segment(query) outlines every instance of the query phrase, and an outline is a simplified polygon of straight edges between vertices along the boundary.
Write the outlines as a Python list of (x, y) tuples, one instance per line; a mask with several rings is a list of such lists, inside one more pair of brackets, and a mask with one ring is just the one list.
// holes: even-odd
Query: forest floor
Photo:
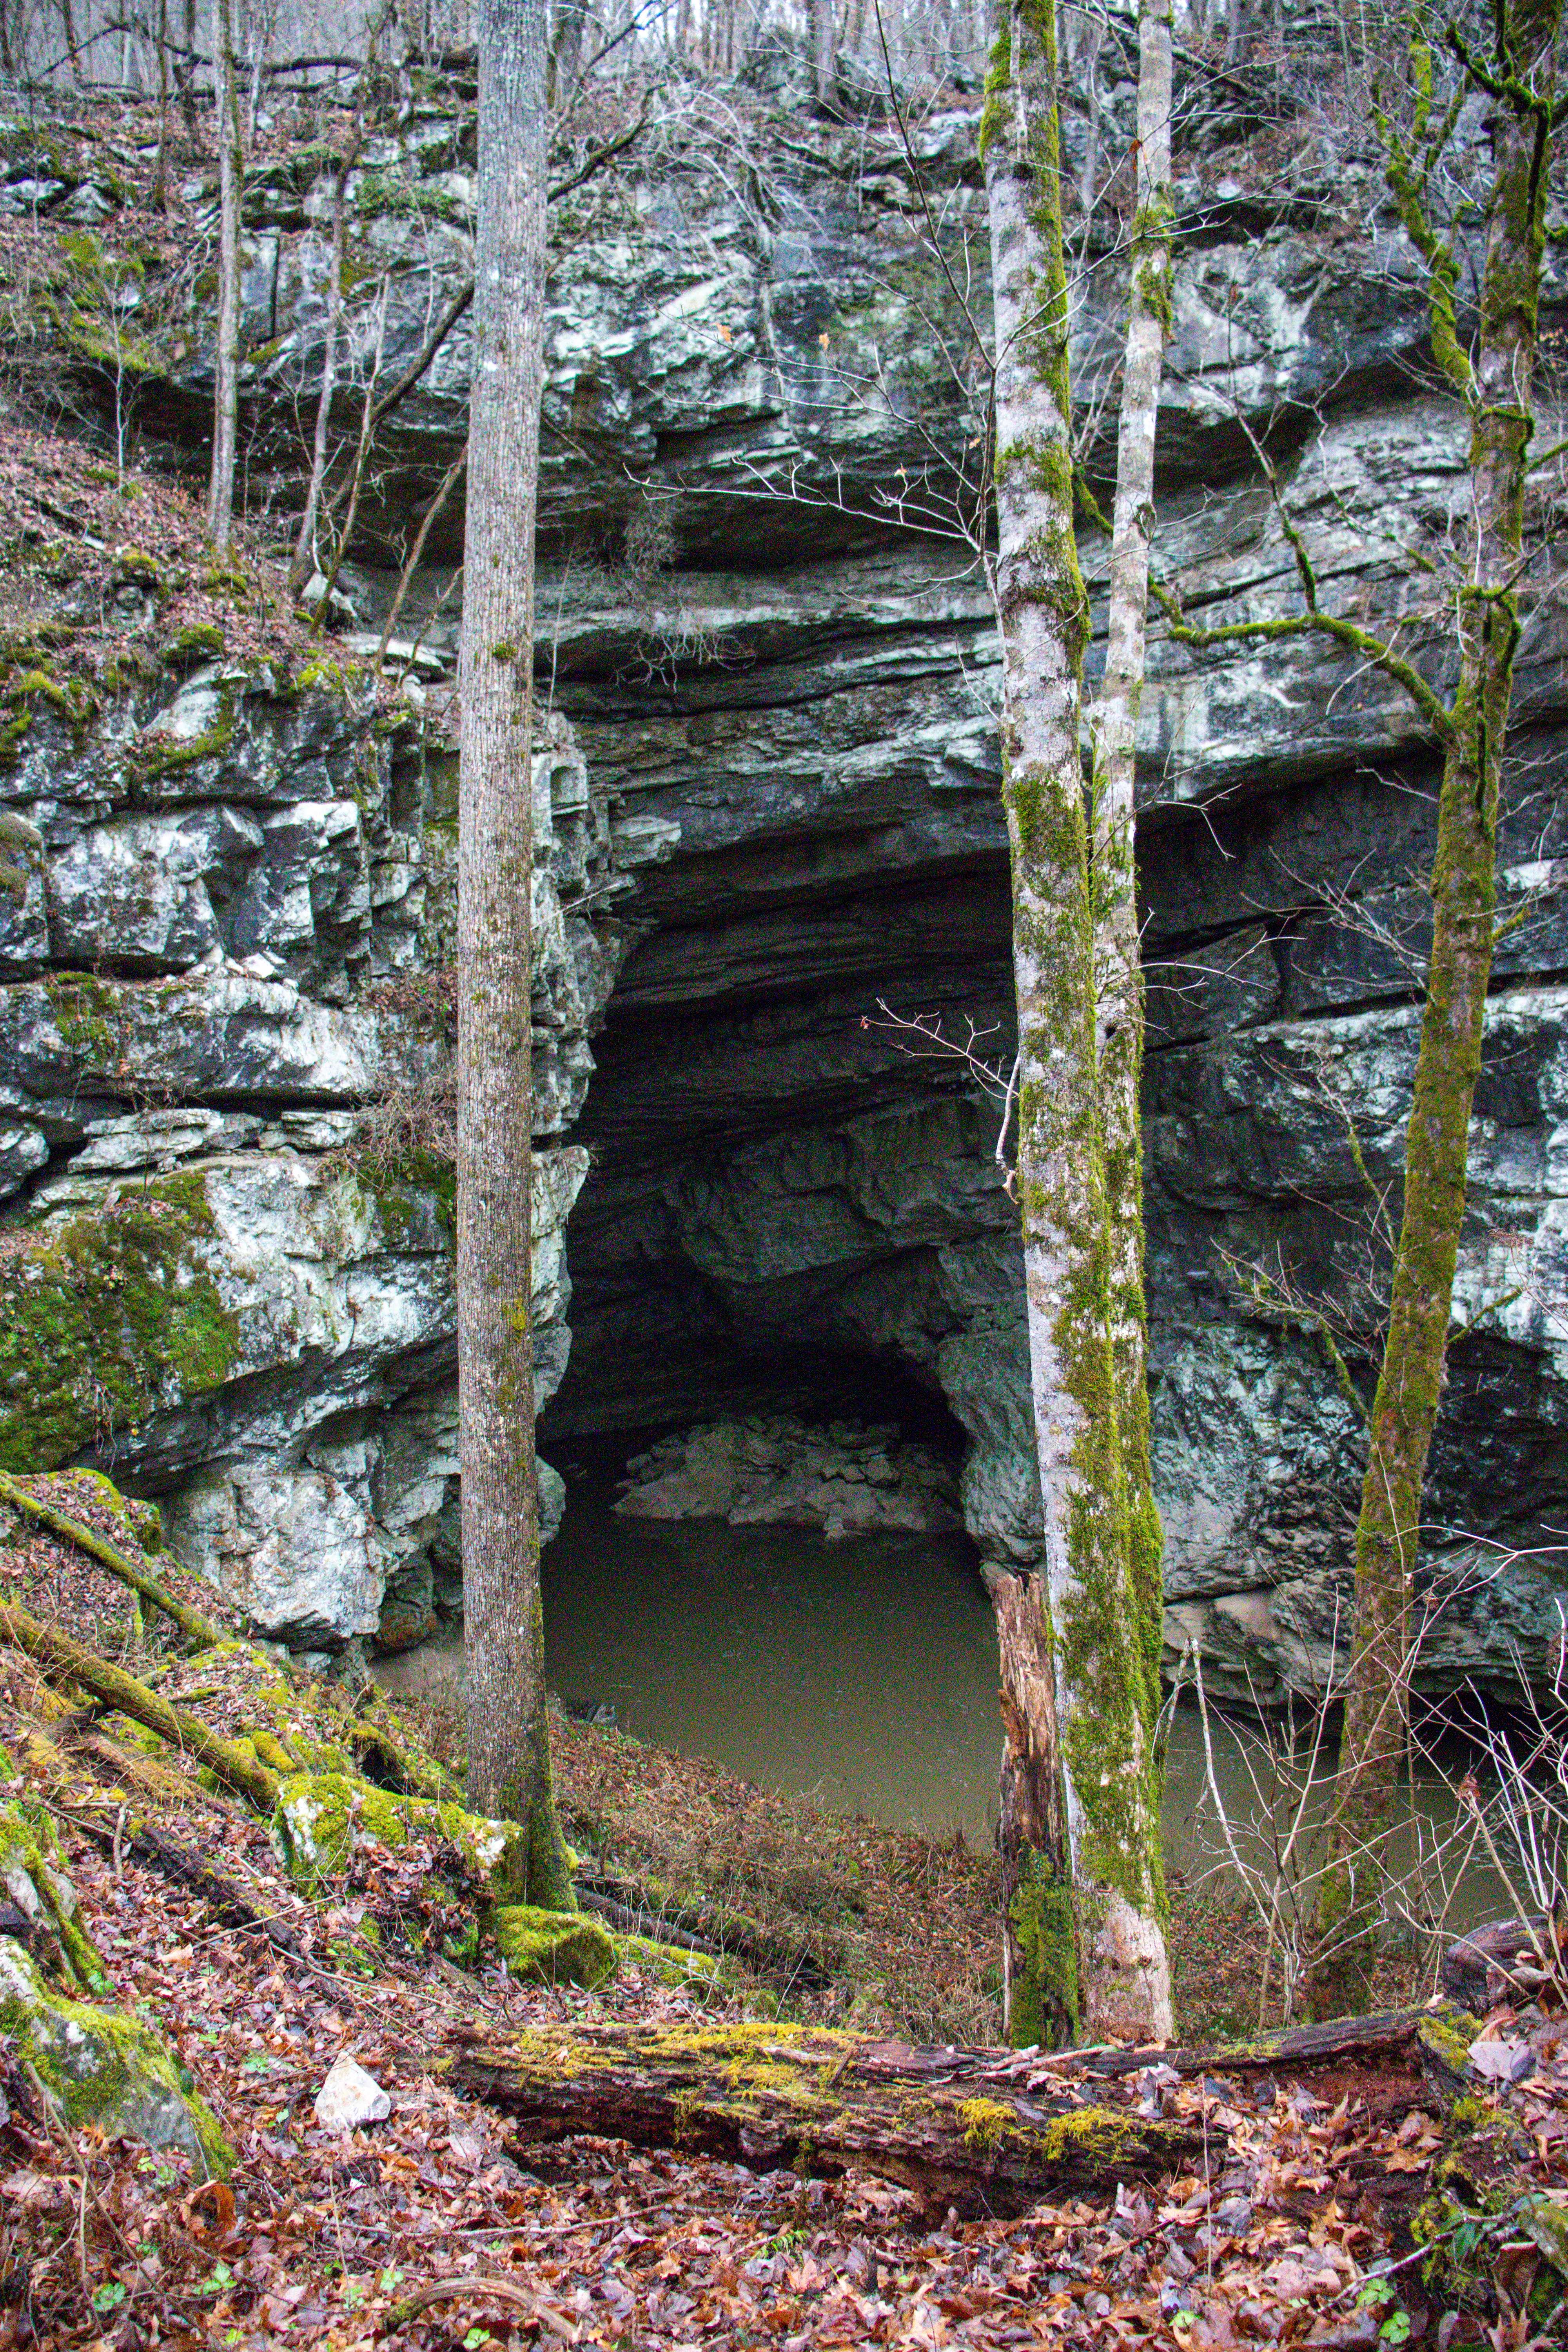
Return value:
[[(1321, 2065), (1139, 2075), (1155, 2111), (1215, 2134), (1215, 2165), (1149, 2186), (1108, 2176), (1097, 2192), (1041, 2201), (1020, 2218), (959, 2221), (870, 2176), (820, 2180), (583, 2137), (545, 2145), (446, 2079), (445, 2063), (477, 2026), (490, 2042), (524, 2027), (565, 2036), (589, 2023), (722, 2025), (744, 2015), (848, 2014), (918, 2031), (947, 2003), (978, 2001), (996, 1917), (991, 1864), (970, 1851), (805, 1814), (719, 1773), (576, 1725), (558, 1727), (561, 1781), (591, 1885), (664, 1866), (669, 1916), (747, 1892), (754, 1927), (799, 1945), (795, 1974), (739, 1971), (730, 1990), (679, 1982), (629, 1957), (601, 1992), (517, 1983), (491, 1954), (460, 1969), (437, 1949), (428, 1852), (362, 1841), (343, 1874), (309, 1896), (283, 1874), (262, 1820), (188, 1772), (160, 1809), (114, 1766), (115, 1721), (47, 1706), (33, 1663), (0, 1650), (0, 1747), (16, 1765), (6, 1794), (47, 1805), (115, 1997), (158, 2021), (238, 2157), (227, 2181), (206, 2180), (190, 2160), (51, 2116), (0, 2051), (0, 2347), (332, 2347), (626, 2346), (1064, 2345), (1219, 2347), (1240, 2343), (1545, 2347), (1563, 2340), (1542, 2312), (1542, 2253), (1510, 2211), (1472, 2226), (1473, 2309), (1461, 2311), (1410, 2236), (1458, 2125), (1407, 2054)], [(17, 1526), (0, 1531), (0, 1601), (29, 1608), (199, 1703), (195, 1671), (138, 1626), (123, 1588), (66, 1546)], [(1462, 2126), (1505, 2132), (1517, 2172), (1568, 2225), (1568, 2038), (1538, 2026), (1527, 2081), (1470, 2100)], [(227, 1925), (205, 1898), (142, 1863), (119, 1833), (133, 1803), (216, 1859), (250, 1906), (251, 1925)], [(314, 2095), (346, 2051), (390, 2094), (388, 2118), (348, 2134), (316, 2123)], [(880, 1975), (860, 1984), (830, 1968), (833, 1937), (878, 1954)], [(189, 1600), (212, 1600), (160, 1561), (158, 1570)], [(1500, 2013), (1487, 2031), (1511, 2048), (1525, 2042)]]

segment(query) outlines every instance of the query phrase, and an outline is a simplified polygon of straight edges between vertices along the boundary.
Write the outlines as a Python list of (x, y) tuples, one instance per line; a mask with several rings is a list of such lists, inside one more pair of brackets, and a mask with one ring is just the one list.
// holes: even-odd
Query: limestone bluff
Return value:
[[(963, 1433), (962, 1511), (983, 1558), (1028, 1559), (1037, 1518), (1014, 1222), (978, 1106), (860, 1022), (877, 1002), (1007, 1025), (1007, 897), (994, 735), (993, 616), (965, 552), (910, 527), (910, 484), (945, 496), (973, 420), (927, 323), (955, 324), (894, 127), (811, 123), (763, 69), (745, 100), (765, 170), (750, 190), (695, 141), (566, 200), (547, 391), (540, 621), (552, 720), (534, 788), (552, 846), (540, 916), (540, 1321), (543, 1444), (776, 1410), (882, 1418), (941, 1404)], [(390, 730), (347, 660), (302, 684), (191, 647), (181, 674), (89, 721), (39, 695), (0, 770), (0, 794), (46, 841), (0, 905), (7, 1205), (37, 1245), (3, 1269), (19, 1334), (0, 1404), (8, 1462), (89, 1457), (163, 1506), (176, 1541), (299, 1648), (418, 1632), (456, 1577), (451, 1310), (442, 1184), (418, 1165), (373, 1185), (352, 1164), (356, 1109), (433, 1047), (394, 986), (450, 961), (452, 765), (413, 708)], [(1404, 961), (1436, 766), (1397, 693), (1309, 642), (1195, 664), (1155, 631), (1140, 749), (1140, 862), (1151, 974), (1146, 1113), (1153, 1432), (1173, 1648), (1197, 1638), (1215, 1685), (1271, 1696), (1320, 1679), (1347, 1571), (1360, 1433), (1314, 1330), (1266, 1311), (1245, 1270), (1279, 1248), (1342, 1301), (1361, 1274), (1348, 1234), (1361, 1193), (1344, 1114), (1375, 1177), (1395, 1167), (1417, 1021)], [(1177, 261), (1156, 562), (1194, 605), (1264, 617), (1289, 607), (1294, 573), (1237, 419), (1277, 436), (1326, 589), (1375, 617), (1399, 610), (1405, 547), (1441, 530), (1463, 466), (1456, 424), (1417, 373), (1426, 327), (1420, 276), (1377, 187), (1325, 162), (1282, 190), (1244, 189), (1215, 163), (1225, 126), (1188, 110), (1176, 164), (1205, 220)], [(1560, 823), (1565, 710), (1560, 621), (1538, 615), (1522, 647), (1501, 858), (1504, 908), (1458, 1297), (1475, 1328), (1454, 1349), (1430, 1504), (1440, 1554), (1458, 1529), (1500, 1547), (1500, 1562), (1435, 1629), (1427, 1683), (1544, 1667), (1560, 1622), (1549, 1548), (1568, 1486), (1562, 1108), (1568, 1084)], [(461, 89), (429, 82), (351, 181), (356, 268), (388, 276), (387, 373), (409, 360), (468, 268), (473, 123)], [(331, 174), (304, 158), (247, 179), (245, 398), (255, 478), (288, 487), (294, 397), (320, 363)], [(429, 499), (464, 434), (469, 342), (460, 321), (399, 414), (374, 482), (334, 660), (374, 648), (402, 520)], [(972, 100), (924, 121), (918, 158), (955, 237), (984, 226)], [(168, 455), (191, 462), (209, 377), (195, 359), (143, 354), (142, 397)], [(456, 509), (408, 619), (427, 679), (450, 662)], [(22, 1310), (109, 1278), (98, 1361)], [(1109, 308), (1080, 318), (1074, 366), (1087, 395), (1108, 347)], [(1348, 931), (1328, 911), (1348, 891), (1368, 919)], [(1104, 551), (1083, 540), (1091, 595)]]

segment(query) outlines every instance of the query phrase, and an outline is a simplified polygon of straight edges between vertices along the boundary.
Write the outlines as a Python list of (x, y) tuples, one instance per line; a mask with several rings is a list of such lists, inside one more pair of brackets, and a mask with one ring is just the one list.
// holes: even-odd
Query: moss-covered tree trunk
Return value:
[(213, 25), (215, 106), (219, 172), (219, 224), (218, 310), (216, 345), (213, 446), (206, 526), (216, 554), (227, 554), (232, 531), (237, 425), (241, 166), (239, 94), (235, 56), (233, 0), (213, 0)]
[(530, 1829), (529, 1900), (555, 1908), (571, 1906), (570, 1874), (552, 1800), (539, 1574), (531, 1286), (531, 769), (533, 563), (545, 285), (547, 33), (543, 0), (480, 0), (479, 214), (476, 245), (475, 326), (460, 665), (458, 1271), (461, 1489), (469, 1787), (476, 1809), (521, 1821)]
[[(1321, 1955), (1310, 1990), (1320, 2013), (1355, 2000), (1363, 1990), (1386, 1833), (1405, 1760), (1412, 1610), (1424, 1478), (1442, 1383), (1458, 1248), (1466, 1206), (1468, 1127), (1480, 1059), (1492, 947), (1499, 774), (1519, 631), (1518, 595), (1557, 41), (1563, 0), (1507, 0), (1498, 10), (1490, 55), (1468, 68), (1490, 96), (1493, 167), (1479, 325), (1470, 358), (1453, 331), (1453, 273), (1420, 216), (1421, 187), (1395, 163), (1394, 190), (1433, 269), (1436, 354), (1469, 409), (1470, 542), (1456, 610), (1460, 667), (1439, 800), (1432, 891), (1434, 928), (1414, 1093), (1406, 1135), (1403, 1215), (1356, 1539), (1355, 1614), (1331, 1859), (1317, 1918)], [(1415, 53), (1416, 75), (1430, 86), (1430, 58)]]
[(1163, 1612), (1163, 1537), (1153, 1495), (1150, 1450), (1140, 1104), (1143, 1026), (1143, 997), (1134, 860), (1136, 736), (1145, 669), (1157, 419), (1171, 314), (1173, 203), (1171, 146), (1173, 84), (1171, 0), (1140, 0), (1135, 209), (1131, 240), (1129, 308), (1120, 407), (1105, 673), (1095, 713), (1094, 877), (1097, 901), (1100, 1077), (1110, 1249), (1111, 1335), (1128, 1509), (1131, 1584), (1148, 1668), (1142, 1685), (1152, 1738), (1158, 1705)]
[(1148, 1731), (1147, 1657), (1138, 1627), (1110, 1322), (1110, 1257), (1098, 1078), (1095, 910), (1080, 739), (1080, 678), (1088, 615), (1074, 539), (1068, 361), (1068, 303), (1062, 248), (1055, 0), (1013, 0), (997, 23), (983, 128), (995, 303), (996, 601), (1004, 673), (1002, 749), (1014, 890), (1014, 964), (1020, 1045), (1017, 1161), (1034, 1410), (1044, 1511), (1044, 1578), (1002, 1580), (997, 1596), (1007, 1746), (1001, 1785), (1008, 2028), (1016, 2042), (1110, 2033), (1152, 2037), (1170, 2032), (1156, 1779)]

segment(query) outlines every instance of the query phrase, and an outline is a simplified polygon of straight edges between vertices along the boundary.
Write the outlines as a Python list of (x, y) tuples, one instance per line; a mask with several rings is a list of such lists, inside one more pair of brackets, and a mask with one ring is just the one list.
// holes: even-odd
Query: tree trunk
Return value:
[(216, 554), (226, 556), (232, 537), (237, 438), (239, 298), (240, 170), (239, 100), (234, 47), (233, 0), (214, 0), (213, 17), (215, 96), (219, 169), (219, 273), (216, 360), (213, 449), (207, 515), (208, 533)]
[(317, 568), (314, 544), (317, 520), (328, 459), (331, 409), (336, 388), (338, 348), (342, 320), (342, 268), (345, 236), (346, 188), (363, 142), (363, 116), (357, 107), (349, 145), (339, 165), (334, 195), (321, 379), (315, 421), (310, 474), (289, 579), (289, 591), (297, 599)]
[(195, 88), (196, 64), (196, 0), (183, 0), (183, 32), (184, 59), (174, 69), (184, 125), (187, 142), (194, 146), (197, 126)]
[[(1491, 56), (1493, 180), (1475, 360), (1468, 360), (1452, 331), (1452, 282), (1434, 268), (1435, 352), (1469, 407), (1471, 547), (1457, 606), (1460, 669), (1440, 793), (1432, 889), (1434, 929), (1405, 1153), (1404, 1208), (1356, 1538), (1355, 1614), (1331, 1847), (1317, 1917), (1321, 1957), (1311, 1995), (1320, 2012), (1355, 2003), (1371, 1951), (1384, 1847), (1406, 1755), (1411, 1615), (1425, 1471), (1442, 1386), (1458, 1248), (1466, 1206), (1468, 1127), (1481, 1053), (1492, 947), (1498, 786), (1519, 630), (1517, 590), (1544, 230), (1553, 57), (1563, 0), (1507, 0)], [(1395, 184), (1407, 211), (1420, 192)]]
[(1110, 1261), (1110, 1328), (1123, 1465), (1127, 1485), (1131, 1579), (1146, 1670), (1142, 1685), (1150, 1739), (1157, 1718), (1163, 1626), (1163, 1537), (1153, 1495), (1150, 1450), (1140, 1104), (1143, 1026), (1143, 998), (1134, 855), (1137, 726), (1144, 677), (1157, 420), (1171, 307), (1173, 199), (1171, 146), (1173, 82), (1171, 0), (1141, 0), (1136, 204), (1131, 236), (1129, 310), (1121, 393), (1110, 559), (1106, 667), (1092, 730), (1095, 737), (1094, 849), (1098, 923), (1099, 1062)]
[(529, 1899), (557, 1908), (571, 1905), (570, 1873), (552, 1801), (539, 1575), (531, 1286), (531, 778), (533, 552), (543, 351), (546, 226), (545, 0), (481, 0), (479, 11), (479, 204), (476, 242), (475, 341), (460, 659), (458, 1279), (462, 1527), (470, 1796), (479, 1810), (519, 1820), (530, 1828)]
[(833, 101), (837, 62), (837, 0), (812, 0), (812, 24), (816, 100), (820, 107), (826, 110)]
[(996, 329), (995, 426), (998, 545), (994, 575), (1003, 659), (1002, 751), (1014, 892), (1014, 964), (1019, 1032), (1017, 1188), (1021, 1208), (1032, 1391), (1044, 1510), (1044, 1577), (997, 1579), (1006, 1737), (1001, 1822), (1009, 2032), (1017, 2042), (1089, 2032), (1160, 2038), (1171, 2031), (1170, 1990), (1163, 1938), (1157, 1775), (1148, 1735), (1147, 1666), (1131, 1586), (1128, 1512), (1110, 1338), (1110, 1266), (1098, 1082), (1093, 904), (1079, 734), (1079, 680), (1089, 616), (1074, 539), (1068, 368), (1068, 306), (1062, 246), (1054, 0), (1012, 0), (994, 45), (982, 136), (990, 211)]
[[(952, 2205), (967, 2214), (1020, 2213), (1047, 2193), (1204, 2168), (1205, 2141), (1198, 2130), (1142, 2116), (1131, 2103), (1076, 2104), (1054, 2071), (1037, 2079), (1025, 2063), (998, 2052), (914, 2049), (830, 2030), (785, 2024), (663, 2032), (617, 2026), (471, 2039), (451, 2063), (459, 2087), (522, 2119), (531, 2142), (585, 2133), (830, 2178), (852, 2168), (899, 2182), (939, 2211)], [(1211, 2124), (1207, 2146), (1217, 2170), (1227, 2144)]]

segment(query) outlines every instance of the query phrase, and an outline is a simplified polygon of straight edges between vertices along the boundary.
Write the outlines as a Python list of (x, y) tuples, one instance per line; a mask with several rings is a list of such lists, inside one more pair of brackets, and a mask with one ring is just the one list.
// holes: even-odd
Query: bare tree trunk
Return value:
[(1248, 19), (1248, 0), (1228, 0), (1227, 30), (1225, 63), (1235, 66), (1246, 63), (1250, 44), (1250, 26)]
[(158, 211), (163, 211), (167, 198), (167, 153), (169, 81), (168, 44), (168, 0), (158, 0), (157, 39), (158, 64), (159, 130), (152, 199)]
[(315, 421), (310, 475), (289, 578), (289, 592), (297, 598), (317, 568), (314, 544), (318, 513), (328, 459), (331, 409), (336, 389), (338, 348), (342, 320), (342, 268), (345, 235), (346, 189), (363, 142), (363, 112), (357, 106), (349, 145), (340, 163), (334, 194), (330, 265), (321, 377)]
[(1151, 1740), (1158, 1713), (1163, 1613), (1162, 1532), (1153, 1494), (1150, 1452), (1140, 1102), (1143, 1030), (1143, 999), (1134, 855), (1137, 727), (1144, 677), (1157, 420), (1171, 310), (1173, 197), (1171, 127), (1173, 89), (1171, 0), (1140, 0), (1136, 204), (1131, 235), (1129, 310), (1121, 402), (1110, 562), (1106, 666), (1095, 720), (1094, 860), (1097, 878), (1100, 1080), (1110, 1246), (1110, 1327), (1128, 1512), (1131, 1579), (1145, 1664), (1142, 1687)]
[(1432, 887), (1434, 929), (1414, 1093), (1406, 1135), (1403, 1215), (1356, 1539), (1355, 1618), (1331, 1853), (1317, 1918), (1323, 1957), (1310, 1991), (1320, 2013), (1355, 1998), (1365, 1977), (1385, 1837), (1406, 1759), (1411, 1612), (1426, 1465), (1443, 1381), (1458, 1246), (1466, 1207), (1468, 1129), (1480, 1059), (1492, 947), (1499, 768), (1508, 721), (1520, 616), (1516, 586), (1521, 560), (1556, 51), (1564, 0), (1505, 0), (1486, 59), (1471, 75), (1491, 93), (1493, 174), (1479, 320), (1472, 362), (1454, 333), (1453, 254), (1437, 247), (1423, 212), (1423, 187), (1395, 151), (1390, 175), (1407, 226), (1433, 270), (1434, 352), (1469, 409), (1471, 546), (1457, 611), (1460, 668), (1440, 794)]
[(1062, 247), (1055, 0), (1008, 0), (994, 48), (982, 139), (990, 209), (996, 329), (995, 426), (998, 540), (994, 580), (1004, 675), (1002, 749), (1014, 890), (1014, 961), (1020, 1046), (1017, 1157), (1033, 1396), (1044, 1513), (1044, 1577), (998, 1579), (1006, 1736), (1001, 1824), (1009, 2032), (1017, 2042), (1089, 2033), (1164, 2037), (1172, 2023), (1163, 1937), (1157, 1784), (1130, 1560), (1127, 1499), (1110, 1334), (1110, 1268), (1098, 1081), (1093, 902), (1079, 736), (1081, 666), (1089, 615), (1073, 533), (1068, 291)]
[(837, 60), (837, 0), (812, 0), (812, 24), (816, 98), (819, 105), (826, 109), (833, 100)]
[(215, 95), (219, 166), (219, 279), (216, 362), (213, 451), (207, 515), (208, 532), (216, 553), (227, 554), (232, 536), (237, 418), (240, 195), (241, 171), (239, 100), (234, 47), (233, 0), (214, 0), (213, 23)]
[(539, 1573), (531, 1273), (531, 775), (533, 560), (543, 347), (546, 227), (546, 0), (479, 0), (479, 198), (476, 243), (475, 340), (460, 658), (458, 1278), (462, 1524), (470, 1795), (478, 1807), (526, 1822), (530, 1832), (529, 1900), (560, 1908), (572, 1906), (571, 1876), (552, 1801)]
[(175, 79), (179, 91), (182, 115), (187, 141), (195, 143), (197, 124), (195, 95), (197, 0), (184, 0), (183, 16), (183, 36), (184, 54), (183, 64), (176, 68)]

